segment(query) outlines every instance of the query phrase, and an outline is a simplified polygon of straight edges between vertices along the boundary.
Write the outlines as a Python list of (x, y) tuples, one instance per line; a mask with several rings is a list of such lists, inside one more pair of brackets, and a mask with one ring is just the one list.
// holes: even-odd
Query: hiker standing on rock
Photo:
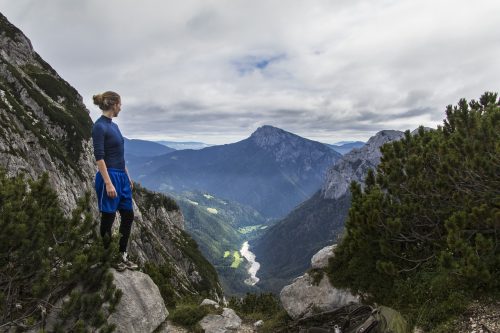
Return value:
[(112, 118), (117, 117), (121, 110), (121, 97), (115, 92), (108, 91), (94, 96), (93, 101), (102, 111), (102, 115), (94, 124), (92, 130), (93, 147), (98, 170), (95, 177), (95, 187), (97, 195), (99, 209), (101, 213), (100, 233), (103, 239), (105, 248), (109, 247), (111, 239), (111, 232), (117, 209), (121, 218), (119, 230), (121, 236), (119, 241), (120, 261), (116, 267), (120, 272), (127, 268), (136, 270), (138, 266), (127, 259), (127, 246), (134, 217), (132, 201), (132, 192), (133, 184), (125, 165), (124, 152), (124, 139), (117, 125), (112, 122)]

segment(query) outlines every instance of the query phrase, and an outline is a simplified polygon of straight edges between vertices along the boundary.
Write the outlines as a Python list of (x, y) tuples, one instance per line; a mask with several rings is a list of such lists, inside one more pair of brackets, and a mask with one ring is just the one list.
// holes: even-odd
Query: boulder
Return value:
[(334, 288), (325, 273), (318, 285), (313, 284), (313, 279), (308, 273), (294, 280), (292, 284), (284, 287), (280, 294), (280, 299), (284, 308), (293, 319), (297, 319), (314, 313), (316, 311), (330, 311), (353, 302), (359, 304), (359, 298), (352, 295), (349, 291)]
[(210, 314), (204, 317), (200, 322), (201, 327), (204, 329), (205, 333), (223, 333), (236, 332), (241, 326), (242, 321), (237, 314), (233, 310), (228, 308), (224, 308), (222, 314), (218, 315)]
[(149, 276), (141, 272), (126, 270), (122, 272), (118, 272), (113, 269), (111, 271), (114, 277), (114, 282), (118, 289), (123, 291), (122, 297), (115, 310), (108, 319), (108, 323), (116, 325), (116, 332), (126, 333), (141, 332), (153, 332), (159, 325), (163, 323), (168, 315), (168, 312), (160, 293), (159, 289)]
[(258, 328), (263, 326), (264, 323), (263, 320), (259, 320), (253, 324), (254, 328)]
[(218, 303), (212, 300), (208, 299), (204, 299), (200, 305), (201, 306), (209, 305), (210, 306), (215, 306), (213, 307), (218, 308), (220, 307)]
[(335, 243), (334, 245), (328, 246), (322, 249), (313, 256), (311, 260), (311, 265), (313, 269), (319, 269), (324, 268), (328, 266), (328, 261), (330, 257), (333, 257), (334, 253), (334, 251), (337, 245)]

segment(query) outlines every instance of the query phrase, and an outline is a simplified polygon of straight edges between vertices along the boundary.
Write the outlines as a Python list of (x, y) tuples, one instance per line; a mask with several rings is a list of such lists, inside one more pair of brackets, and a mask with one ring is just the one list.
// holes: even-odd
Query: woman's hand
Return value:
[(113, 184), (111, 183), (107, 184), (106, 185), (106, 190), (107, 194), (110, 198), (114, 198), (117, 197), (117, 193), (115, 188)]

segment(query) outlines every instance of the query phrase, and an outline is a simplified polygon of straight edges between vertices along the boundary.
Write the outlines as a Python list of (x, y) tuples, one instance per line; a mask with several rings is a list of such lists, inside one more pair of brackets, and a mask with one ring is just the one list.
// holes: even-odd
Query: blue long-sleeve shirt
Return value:
[(107, 168), (112, 168), (125, 170), (124, 147), (124, 139), (118, 127), (109, 117), (101, 116), (94, 124), (92, 130), (92, 135), (95, 159), (97, 161), (104, 159)]

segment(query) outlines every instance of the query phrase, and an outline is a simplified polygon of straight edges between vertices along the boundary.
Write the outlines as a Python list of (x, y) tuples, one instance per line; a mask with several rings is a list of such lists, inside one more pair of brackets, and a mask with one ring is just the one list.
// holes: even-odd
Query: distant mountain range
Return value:
[(266, 218), (279, 218), (284, 216), (298, 204), (308, 198), (321, 187), (327, 170), (332, 165), (342, 156), (322, 143), (306, 139), (278, 128), (266, 125), (259, 128), (247, 139), (235, 143), (209, 147), (199, 150), (181, 150), (150, 158), (136, 159), (128, 161), (128, 167), (133, 177), (146, 187), (155, 190), (180, 193), (184, 191), (198, 190), (212, 193), (216, 196), (238, 202), (252, 207)]
[(156, 156), (169, 153), (177, 150), (158, 143), (144, 140), (124, 138), (125, 152), (126, 154), (131, 155), (138, 157), (149, 157)]
[(156, 143), (172, 148), (176, 150), (189, 149), (197, 150), (212, 146), (214, 146), (213, 145), (200, 142), (185, 142), (165, 141), (156, 141)]
[(362, 147), (365, 143), (366, 142), (358, 141), (343, 141), (332, 144), (325, 144), (336, 151), (341, 154), (344, 155), (348, 153), (353, 149)]
[(350, 199), (349, 184), (354, 180), (364, 185), (364, 179), (369, 169), (375, 169), (381, 158), (380, 148), (384, 143), (402, 138), (404, 132), (394, 131), (381, 131), (374, 136), (363, 146), (345, 155), (331, 167), (321, 188), (284, 218), (266, 231), (259, 239), (251, 242), (252, 250), (256, 255), (256, 259), (261, 265), (258, 275), (260, 281), (257, 285), (264, 290), (277, 292), (294, 278), (302, 274), (309, 267), (311, 257), (323, 247), (337, 242), (337, 238), (341, 235), (350, 206)]

